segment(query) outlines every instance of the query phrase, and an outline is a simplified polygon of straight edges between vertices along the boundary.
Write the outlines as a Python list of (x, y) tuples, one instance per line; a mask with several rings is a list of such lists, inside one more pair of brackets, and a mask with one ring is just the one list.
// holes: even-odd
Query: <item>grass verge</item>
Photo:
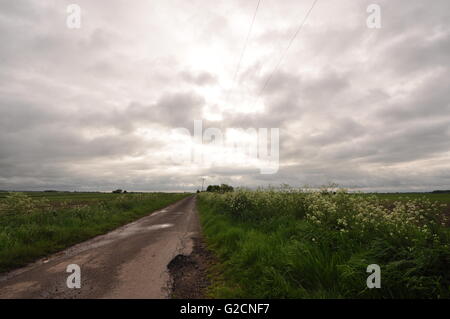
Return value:
[[(201, 194), (199, 200), (200, 217), (204, 233), (209, 246), (216, 254), (220, 262), (212, 271), (220, 276), (210, 290), (211, 297), (218, 298), (450, 298), (450, 274), (447, 269), (450, 264), (450, 232), (440, 211), (440, 205), (425, 201), (418, 200), (395, 202), (389, 209), (376, 197), (359, 197), (340, 192), (334, 193), (299, 193), (272, 191), (255, 192), (239, 191), (227, 194)], [(381, 268), (381, 289), (367, 289), (367, 267), (371, 264), (378, 264)]]
[(55, 207), (45, 200), (41, 199), (34, 199), (24, 194), (18, 193), (12, 193), (0, 203), (0, 272), (4, 272), (24, 265), (37, 259), (56, 252), (75, 244), (104, 233), (144, 216), (190, 195), (191, 194), (160, 193), (119, 195), (113, 199), (106, 198), (90, 205), (82, 204), (74, 206), (72, 201), (67, 205), (62, 204)]

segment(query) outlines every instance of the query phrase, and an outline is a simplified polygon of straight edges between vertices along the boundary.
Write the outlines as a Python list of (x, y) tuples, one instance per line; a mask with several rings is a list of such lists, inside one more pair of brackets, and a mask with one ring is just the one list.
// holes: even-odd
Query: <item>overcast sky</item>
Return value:
[[(333, 182), (342, 186), (361, 190), (404, 191), (450, 189), (450, 0), (398, 0), (319, 0), (302, 29), (286, 53), (279, 68), (275, 67), (313, 0), (262, 0), (237, 76), (234, 77), (258, 0), (41, 0), (0, 0), (0, 190), (109, 190), (113, 189), (178, 191), (198, 189), (203, 175), (207, 184), (220, 183), (250, 187), (282, 184), (317, 186)], [(279, 171), (275, 174), (262, 174), (253, 161), (238, 159), (234, 162), (203, 163), (174, 161), (174, 154), (191, 146), (185, 138), (174, 138), (171, 128), (186, 128), (192, 131), (194, 120), (203, 120), (203, 128), (279, 128)], [(372, 2), (381, 6), (381, 29), (371, 29), (366, 26), (367, 8)], [(81, 6), (81, 29), (68, 29), (66, 7), (72, 3)], [(223, 148), (208, 149), (208, 157), (222, 158)], [(270, 83), (263, 86), (274, 70)]]

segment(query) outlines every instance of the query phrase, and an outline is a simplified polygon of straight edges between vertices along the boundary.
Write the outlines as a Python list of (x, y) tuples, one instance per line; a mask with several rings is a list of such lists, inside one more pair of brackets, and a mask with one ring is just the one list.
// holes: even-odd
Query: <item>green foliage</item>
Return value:
[[(442, 205), (423, 198), (405, 199), (389, 203), (374, 196), (350, 194), (343, 190), (304, 191), (286, 188), (252, 191), (240, 190), (227, 194), (206, 193), (200, 194), (199, 207), (203, 226), (208, 242), (222, 262), (219, 266), (225, 279), (210, 292), (214, 297), (237, 298), (450, 298), (450, 273), (448, 269), (450, 262), (450, 235)], [(368, 289), (366, 285), (367, 276), (366, 269), (369, 264), (378, 264), (382, 268), (382, 289)]]
[(96, 195), (100, 200), (86, 203), (82, 201), (60, 201), (53, 204), (42, 198), (33, 198), (21, 193), (9, 193), (0, 203), (0, 273), (23, 265), (38, 258), (58, 251), (76, 243), (104, 233), (168, 205), (189, 195), (187, 194), (151, 193), (145, 194), (123, 194), (110, 198), (110, 194)]
[(30, 214), (36, 211), (41, 208), (47, 208), (49, 205), (47, 200), (43, 199), (34, 200), (30, 197), (22, 193), (9, 193), (1, 203), (0, 201), (0, 214), (7, 215), (14, 214), (19, 211), (22, 214)]
[(207, 192), (224, 193), (229, 192), (233, 192), (234, 190), (234, 188), (233, 187), (226, 184), (222, 184), (220, 185), (209, 185), (206, 190)]

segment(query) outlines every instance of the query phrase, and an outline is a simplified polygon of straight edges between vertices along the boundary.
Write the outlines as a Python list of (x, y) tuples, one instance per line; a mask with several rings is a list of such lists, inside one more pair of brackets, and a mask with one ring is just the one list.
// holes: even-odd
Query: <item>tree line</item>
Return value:
[(222, 184), (220, 185), (209, 185), (206, 190), (207, 192), (224, 193), (229, 192), (233, 192), (234, 190), (235, 189), (231, 186), (226, 184)]

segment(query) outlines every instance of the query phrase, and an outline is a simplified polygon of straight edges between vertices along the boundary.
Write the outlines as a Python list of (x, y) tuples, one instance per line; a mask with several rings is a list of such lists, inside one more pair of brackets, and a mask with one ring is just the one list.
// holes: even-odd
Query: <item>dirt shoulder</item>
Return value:
[(209, 273), (209, 269), (217, 262), (212, 252), (208, 249), (203, 237), (201, 234), (193, 239), (193, 249), (191, 255), (178, 255), (169, 263), (168, 267), (172, 280), (172, 288), (171, 297), (175, 299), (208, 299), (207, 292), (208, 288), (211, 284)]

